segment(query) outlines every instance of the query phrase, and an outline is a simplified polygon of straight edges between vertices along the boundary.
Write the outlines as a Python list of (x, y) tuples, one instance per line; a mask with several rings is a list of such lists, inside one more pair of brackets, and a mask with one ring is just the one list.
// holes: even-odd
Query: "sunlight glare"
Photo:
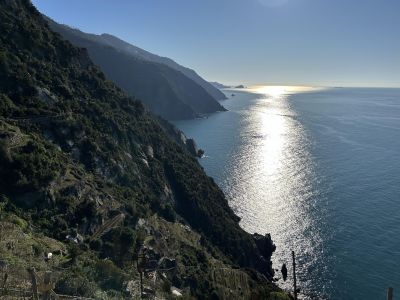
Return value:
[(278, 97), (285, 94), (299, 93), (304, 92), (316, 91), (324, 89), (323, 87), (300, 86), (283, 86), (263, 85), (259, 85), (257, 86), (253, 86), (248, 89), (256, 93), (262, 94), (273, 97)]

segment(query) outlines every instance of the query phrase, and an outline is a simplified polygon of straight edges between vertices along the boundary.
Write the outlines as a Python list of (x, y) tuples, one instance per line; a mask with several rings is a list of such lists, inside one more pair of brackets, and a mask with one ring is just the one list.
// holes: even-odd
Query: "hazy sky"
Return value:
[(110, 33), (151, 52), (172, 58), (183, 65), (193, 68), (206, 79), (231, 84), (297, 84), (343, 86), (400, 86), (400, 0), (111, 0), (32, 0), (40, 11), (57, 21), (93, 33)]

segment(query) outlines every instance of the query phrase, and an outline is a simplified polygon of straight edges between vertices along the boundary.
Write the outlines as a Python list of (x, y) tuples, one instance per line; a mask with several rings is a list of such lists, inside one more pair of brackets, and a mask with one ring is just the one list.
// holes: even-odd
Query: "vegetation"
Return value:
[[(169, 240), (153, 254), (160, 259), (169, 255), (177, 261), (176, 272), (163, 282), (164, 290), (169, 283), (200, 299), (205, 299), (213, 289), (216, 296), (222, 297), (212, 278), (213, 262), (230, 268), (236, 266), (255, 269), (258, 275), (246, 277), (253, 286), (254, 292), (267, 294), (278, 288), (266, 284), (272, 273), (269, 259), (273, 250), (266, 253), (255, 244), (253, 237), (242, 230), (238, 224), (239, 218), (234, 215), (222, 193), (213, 180), (205, 175), (197, 161), (188, 151), (170, 138), (159, 122), (146, 112), (142, 104), (105, 79), (104, 74), (89, 60), (86, 50), (75, 47), (50, 30), (46, 22), (28, 0), (7, 0), (0, 3), (0, 152), (0, 221), (16, 226), (29, 235), (36, 234), (51, 240), (64, 253), (56, 263), (65, 270), (56, 286), (57, 291), (71, 294), (88, 295), (104, 293), (110, 297), (123, 297), (130, 280), (137, 278), (137, 273), (132, 267), (133, 260), (143, 245), (153, 249), (160, 241)], [(8, 251), (9, 257), (32, 263), (47, 250), (34, 243), (36, 256)], [(150, 229), (138, 226), (140, 220), (149, 220), (154, 217), (167, 229), (161, 232), (160, 225), (153, 224)], [(175, 226), (188, 226), (188, 235), (184, 231)], [(119, 221), (115, 224), (106, 222), (114, 218)], [(26, 236), (21, 235), (20, 240), (25, 240)], [(198, 266), (193, 269), (185, 266)], [(192, 236), (198, 237), (194, 242)]]

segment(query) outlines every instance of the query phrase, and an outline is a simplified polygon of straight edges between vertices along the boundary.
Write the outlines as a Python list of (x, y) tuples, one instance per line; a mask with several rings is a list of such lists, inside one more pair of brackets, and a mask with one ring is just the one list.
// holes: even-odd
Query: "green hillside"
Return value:
[[(157, 280), (152, 289), (169, 297), (171, 285), (179, 288), (187, 297), (233, 299), (230, 294), (243, 298), (266, 299), (271, 292), (279, 289), (270, 283), (272, 276), (270, 257), (275, 248), (269, 236), (256, 238), (241, 229), (223, 194), (214, 181), (205, 174), (195, 158), (168, 136), (156, 120), (147, 113), (140, 102), (130, 97), (105, 78), (104, 74), (92, 63), (86, 51), (75, 47), (51, 31), (39, 12), (26, 0), (0, 1), (0, 142), (0, 226), (3, 234), (19, 245), (18, 249), (0, 244), (0, 260), (9, 265), (35, 266), (40, 269), (55, 268), (59, 271), (55, 292), (103, 298), (118, 298), (136, 295), (133, 287), (139, 277), (135, 267), (136, 254), (146, 251), (153, 262), (152, 269), (162, 268), (172, 270)], [(52, 266), (43, 262), (44, 253), (57, 250), (58, 256)], [(235, 291), (229, 278), (237, 278), (245, 288)], [(221, 281), (221, 270), (227, 270), (227, 281)]]

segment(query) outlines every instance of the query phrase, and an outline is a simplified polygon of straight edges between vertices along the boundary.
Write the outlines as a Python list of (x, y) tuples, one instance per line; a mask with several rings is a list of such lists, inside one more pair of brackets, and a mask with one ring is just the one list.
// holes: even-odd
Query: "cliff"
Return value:
[[(0, 229), (2, 238), (0, 242), (1, 266), (7, 266), (12, 281), (22, 289), (25, 283), (19, 272), (34, 265), (38, 271), (52, 270), (58, 274), (54, 290), (59, 293), (109, 299), (137, 296), (138, 272), (131, 266), (146, 252), (147, 262), (139, 262), (147, 272), (144, 279), (153, 284), (148, 292), (170, 298), (172, 285), (186, 295), (201, 299), (235, 299), (248, 298), (265, 299), (281, 291), (270, 282), (273, 273), (270, 260), (274, 247), (269, 237), (252, 236), (241, 229), (238, 223), (239, 219), (229, 207), (224, 195), (211, 178), (207, 177), (195, 158), (177, 142), (173, 141), (156, 119), (146, 112), (143, 105), (106, 79), (105, 75), (93, 64), (85, 50), (72, 45), (50, 30), (46, 22), (28, 0), (8, 0), (0, 2), (0, 133)], [(159, 269), (166, 270), (160, 278), (156, 276)], [(155, 274), (157, 281), (152, 281), (150, 274)]]
[(159, 56), (144, 50), (140, 48), (130, 44), (112, 35), (108, 34), (102, 34), (101, 37), (103, 41), (116, 48), (120, 50), (131, 54), (140, 59), (153, 62), (160, 63), (164, 65), (168, 66), (182, 73), (186, 76), (194, 81), (202, 87), (212, 96), (217, 100), (221, 100), (226, 99), (225, 95), (211, 84), (198, 75), (195, 71), (189, 68), (183, 66), (177, 63), (171, 59), (166, 57)]
[(225, 110), (206, 89), (184, 73), (158, 61), (143, 58), (138, 55), (142, 52), (127, 51), (118, 47), (120, 44), (110, 42), (109, 35), (97, 35), (84, 33), (76, 29), (73, 29), (67, 26), (58, 24), (53, 21), (48, 19), (51, 28), (62, 35), (66, 39), (76, 46), (86, 48), (91, 59), (100, 67), (107, 77), (113, 81), (131, 95), (141, 100), (150, 111), (157, 115), (169, 120), (185, 119), (194, 118), (206, 114)]

